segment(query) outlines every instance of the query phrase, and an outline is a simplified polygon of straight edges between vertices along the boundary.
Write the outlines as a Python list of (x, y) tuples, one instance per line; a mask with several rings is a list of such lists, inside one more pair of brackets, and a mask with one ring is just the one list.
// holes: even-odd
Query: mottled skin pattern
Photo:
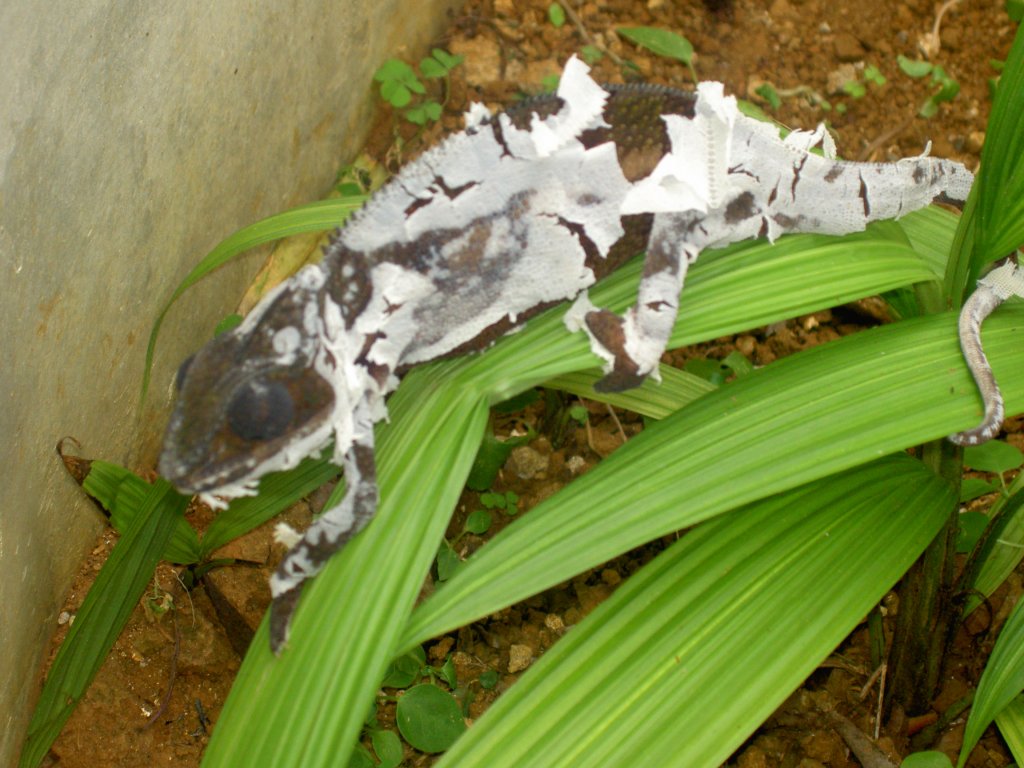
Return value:
[[(807, 152), (822, 135), (795, 134), (783, 143), (772, 128), (743, 117), (717, 84), (702, 84), (695, 94), (657, 86), (597, 86), (579, 61), (568, 61), (558, 95), (533, 99), (494, 117), (471, 109), (466, 129), (408, 165), (335, 235), (321, 264), (308, 267), (265, 298), (240, 327), (203, 347), (179, 372), (179, 399), (169, 425), (159, 472), (183, 491), (202, 494), (209, 501), (251, 493), (262, 474), (291, 467), (334, 441), (334, 460), (344, 467), (348, 489), (344, 501), (323, 513), (297, 540), (272, 578), (271, 645), (280, 652), (303, 584), (372, 519), (377, 504), (372, 425), (385, 416), (384, 396), (397, 385), (397, 374), (413, 364), (483, 348), (540, 310), (568, 299), (579, 298), (566, 317), (568, 327), (586, 331), (606, 370), (597, 388), (611, 392), (634, 387), (653, 374), (671, 331), (686, 270), (704, 248), (759, 236), (775, 237), (794, 231), (840, 234), (862, 229), (869, 221), (901, 215), (942, 195), (963, 199), (973, 178), (957, 163), (920, 157), (889, 164), (842, 163)], [(647, 251), (636, 305), (622, 316), (588, 305), (585, 289), (643, 249)]]

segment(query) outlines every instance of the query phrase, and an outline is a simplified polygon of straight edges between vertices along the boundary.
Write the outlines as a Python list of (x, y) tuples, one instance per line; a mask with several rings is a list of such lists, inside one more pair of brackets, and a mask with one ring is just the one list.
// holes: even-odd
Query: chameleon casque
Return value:
[[(568, 299), (577, 299), (565, 317), (569, 330), (584, 330), (606, 369), (598, 390), (626, 390), (654, 375), (672, 329), (686, 270), (704, 248), (793, 232), (844, 234), (927, 205), (937, 197), (964, 200), (974, 178), (960, 163), (920, 156), (885, 165), (835, 161), (831, 140), (822, 127), (780, 140), (775, 127), (743, 116), (719, 83), (700, 83), (694, 93), (648, 85), (600, 86), (589, 77), (587, 67), (573, 56), (567, 63), (556, 95), (534, 98), (494, 116), (477, 104), (467, 114), (467, 127), (405, 167), (335, 234), (321, 263), (308, 266), (272, 291), (235, 330), (218, 336), (183, 364), (178, 374), (178, 400), (167, 431), (158, 471), (179, 489), (223, 507), (223, 499), (254, 493), (260, 476), (294, 466), (333, 442), (333, 460), (343, 467), (348, 487), (343, 502), (324, 512), (296, 542), (272, 577), (271, 646), (281, 650), (303, 584), (372, 519), (377, 505), (373, 426), (386, 415), (384, 397), (398, 385), (396, 373), (412, 365), (485, 347), (538, 311)], [(622, 316), (591, 306), (586, 288), (643, 249), (646, 254), (637, 303)], [(820, 141), (825, 157), (808, 151)]]

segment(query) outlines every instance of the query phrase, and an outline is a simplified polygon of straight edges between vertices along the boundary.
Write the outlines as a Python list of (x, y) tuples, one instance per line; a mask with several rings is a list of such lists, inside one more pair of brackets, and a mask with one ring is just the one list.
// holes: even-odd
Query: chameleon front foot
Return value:
[(612, 356), (612, 368), (604, 377), (593, 385), (596, 392), (620, 392), (640, 386), (647, 375), (639, 373), (639, 367), (626, 350), (627, 337), (623, 318), (605, 309), (597, 309), (587, 313), (584, 318), (590, 337)]

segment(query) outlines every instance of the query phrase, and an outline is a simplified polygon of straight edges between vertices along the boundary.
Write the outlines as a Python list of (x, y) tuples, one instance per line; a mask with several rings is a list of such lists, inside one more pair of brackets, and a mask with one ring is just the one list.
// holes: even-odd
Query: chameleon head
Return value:
[(334, 387), (327, 375), (333, 359), (323, 342), (321, 309), (323, 278), (319, 268), (313, 267), (278, 287), (257, 306), (240, 326), (215, 338), (181, 366), (177, 376), (178, 399), (166, 432), (158, 472), (182, 492), (203, 494), (205, 500), (215, 502), (214, 495), (227, 498), (254, 493), (257, 480), (267, 472), (288, 469), (329, 442), (333, 428), (333, 417), (345, 392)]

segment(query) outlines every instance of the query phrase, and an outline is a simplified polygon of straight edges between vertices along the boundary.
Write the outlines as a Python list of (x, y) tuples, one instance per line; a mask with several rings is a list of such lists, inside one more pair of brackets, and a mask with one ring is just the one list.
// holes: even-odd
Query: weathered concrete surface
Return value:
[(162, 426), (173, 369), (236, 301), (254, 262), (234, 266), (197, 288), (170, 315), (162, 335), (149, 404), (141, 411), (138, 396), (147, 335), (157, 309), (195, 262), (223, 236), (259, 218), (324, 194), (339, 166), (362, 141), (372, 100), (371, 73), (387, 56), (420, 54), (458, 0), (347, 2), (303, 0), (274, 5), (233, 0), (224, 3), (114, 4), (93, 0), (72, 4), (25, 1), (0, 5), (0, 270), (0, 397), (0, 465), (3, 469), (0, 521), (0, 765), (14, 765), (35, 696), (39, 664), (70, 578), (99, 528), (99, 519), (53, 454), (55, 442), (66, 434), (81, 440), (84, 455), (132, 464), (143, 445), (151, 449)]

